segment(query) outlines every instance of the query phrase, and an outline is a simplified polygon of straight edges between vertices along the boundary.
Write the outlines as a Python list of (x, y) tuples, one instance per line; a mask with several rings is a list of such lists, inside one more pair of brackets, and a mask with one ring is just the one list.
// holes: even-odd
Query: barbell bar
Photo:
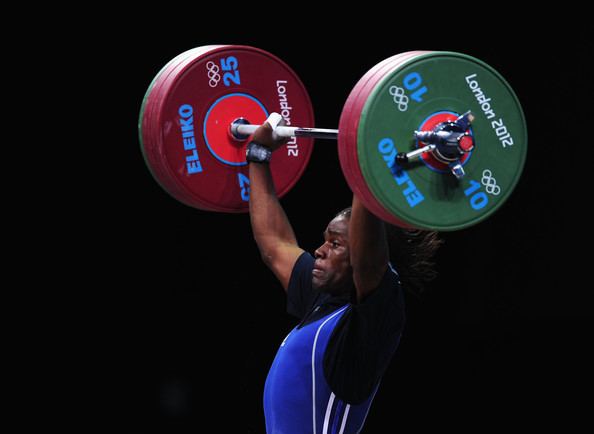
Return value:
[[(323, 139), (332, 139), (336, 140), (338, 137), (338, 130), (336, 129), (308, 128), (283, 126), (277, 126), (274, 131), (273, 136), (285, 138), (298, 137), (305, 137)], [(247, 124), (241, 123), (241, 120), (236, 120), (230, 124), (230, 133), (238, 140), (247, 140), (248, 137), (253, 134), (260, 125)]]
[[(401, 152), (397, 154), (395, 162), (406, 164), (414, 159), (421, 158), (423, 153), (435, 152), (435, 157), (441, 161), (450, 165), (455, 176), (460, 178), (465, 174), (459, 164), (460, 157), (475, 147), (470, 135), (466, 132), (474, 117), (469, 111), (452, 122), (442, 123), (431, 131), (415, 131), (414, 136), (420, 141), (428, 144), (409, 152)], [(337, 139), (339, 131), (335, 129), (307, 128), (299, 127), (275, 126), (272, 133), (273, 138), (309, 137), (323, 139)], [(236, 140), (241, 141), (247, 140), (260, 126), (251, 124), (244, 118), (238, 118), (230, 124), (230, 133)], [(280, 115), (274, 113), (278, 118), (283, 119)]]

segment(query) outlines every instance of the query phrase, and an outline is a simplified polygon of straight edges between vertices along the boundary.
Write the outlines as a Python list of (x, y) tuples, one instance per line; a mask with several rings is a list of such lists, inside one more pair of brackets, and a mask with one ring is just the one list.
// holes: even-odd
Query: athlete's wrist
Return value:
[(253, 141), (248, 144), (246, 151), (246, 161), (250, 162), (259, 163), (269, 163), (271, 158), (272, 153), (271, 149), (266, 146), (260, 144)]

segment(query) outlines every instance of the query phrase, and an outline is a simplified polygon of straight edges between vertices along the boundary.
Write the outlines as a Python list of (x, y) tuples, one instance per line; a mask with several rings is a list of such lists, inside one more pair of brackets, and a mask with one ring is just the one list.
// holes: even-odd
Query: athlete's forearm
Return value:
[(350, 257), (357, 294), (359, 300), (363, 299), (372, 290), (378, 285), (387, 267), (389, 255), (384, 222), (367, 210), (359, 199), (354, 194), (349, 229)]
[(265, 261), (270, 253), (279, 243), (290, 244), (298, 244), (293, 229), (280, 203), (275, 191), (269, 166), (268, 164), (250, 163), (249, 171), (250, 181), (250, 199), (249, 206), (251, 223), (254, 237)]

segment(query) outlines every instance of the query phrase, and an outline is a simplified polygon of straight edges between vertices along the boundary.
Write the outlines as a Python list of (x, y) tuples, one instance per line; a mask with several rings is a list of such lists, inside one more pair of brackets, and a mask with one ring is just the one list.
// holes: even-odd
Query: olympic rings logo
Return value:
[(499, 195), (501, 191), (501, 187), (497, 185), (496, 179), (492, 176), (492, 172), (488, 169), (485, 169), (482, 175), (481, 182), (485, 187), (487, 193), (494, 195)]
[(394, 103), (397, 104), (398, 109), (402, 112), (406, 111), (408, 107), (409, 98), (405, 93), (404, 89), (400, 87), (396, 86), (392, 86), (389, 88), (389, 92), (393, 97)]
[(219, 66), (214, 63), (213, 61), (209, 61), (206, 65), (207, 73), (209, 80), (209, 86), (213, 88), (217, 86), (221, 78), (221, 77), (219, 73)]

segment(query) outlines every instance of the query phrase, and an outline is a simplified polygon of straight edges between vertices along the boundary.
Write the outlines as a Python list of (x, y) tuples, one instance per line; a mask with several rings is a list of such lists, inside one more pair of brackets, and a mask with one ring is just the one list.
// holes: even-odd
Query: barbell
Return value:
[(300, 178), (312, 154), (314, 139), (337, 139), (340, 164), (348, 185), (370, 211), (389, 223), (401, 226), (444, 231), (467, 228), (489, 217), (509, 198), (521, 175), (527, 152), (527, 132), (525, 118), (517, 96), (502, 76), (482, 61), (461, 53), (433, 51), (412, 51), (396, 54), (373, 66), (355, 85), (344, 104), (337, 129), (314, 128), (313, 110), (309, 96), (300, 79), (290, 67), (274, 55), (258, 48), (238, 45), (213, 45), (194, 48), (178, 55), (163, 67), (150, 84), (142, 102), (138, 126), (142, 153), (154, 178), (174, 198), (194, 208), (220, 212), (247, 212), (249, 208), (249, 179), (245, 151), (251, 135), (273, 112), (280, 113), (286, 124), (276, 128), (275, 134), (289, 138), (288, 143), (274, 153), (270, 166), (278, 197), (284, 196)]

